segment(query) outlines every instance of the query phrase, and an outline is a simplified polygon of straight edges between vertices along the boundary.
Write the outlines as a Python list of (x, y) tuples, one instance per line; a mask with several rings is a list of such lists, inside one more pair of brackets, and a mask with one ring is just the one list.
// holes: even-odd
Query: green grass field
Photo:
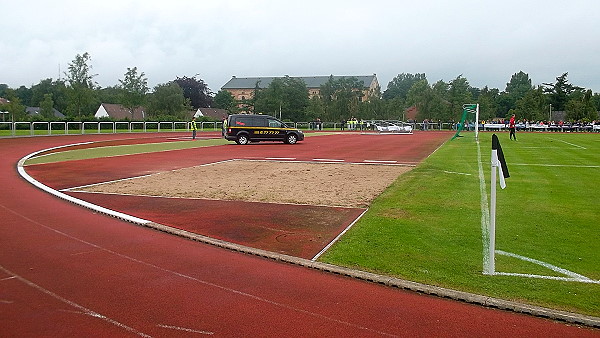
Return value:
[[(479, 173), (480, 161), (483, 170), (486, 199), (489, 199), (490, 181), (491, 133), (480, 133), (480, 157), (473, 133), (464, 133), (464, 137), (449, 141), (413, 170), (401, 176), (381, 195), (374, 201), (369, 210), (338, 243), (319, 259), (325, 262), (453, 289), (600, 317), (600, 284), (511, 276), (483, 274), (484, 239), (482, 227), (482, 199)], [(519, 141), (509, 141), (507, 133), (500, 133), (500, 138), (511, 176), (507, 181), (507, 189), (497, 191), (496, 249), (544, 262), (595, 280), (600, 280), (600, 134), (518, 133)], [(27, 164), (119, 155), (222, 144), (225, 140), (201, 140), (98, 148), (63, 152), (29, 160)], [(504, 255), (496, 255), (496, 272), (562, 277), (566, 276), (542, 266)]]
[[(465, 133), (463, 137), (448, 142), (414, 170), (402, 176), (380, 196), (374, 202), (366, 214), (321, 260), (330, 263), (388, 275), (438, 286), (596, 316), (600, 315), (600, 284), (483, 274), (482, 197), (480, 191), (477, 144), (472, 133)], [(519, 141), (509, 141), (507, 133), (501, 133), (500, 138), (511, 176), (507, 181), (507, 189), (497, 191), (496, 249), (545, 262), (596, 280), (600, 280), (600, 134), (570, 134), (518, 133)], [(496, 255), (496, 272), (554, 276), (565, 276), (537, 264), (502, 255)], [(488, 200), (490, 189), (490, 171), (491, 133), (480, 133), (481, 160)]]

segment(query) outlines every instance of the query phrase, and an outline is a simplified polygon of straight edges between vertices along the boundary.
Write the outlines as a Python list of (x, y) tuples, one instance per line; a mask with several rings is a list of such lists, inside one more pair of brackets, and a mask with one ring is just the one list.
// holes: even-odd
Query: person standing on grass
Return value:
[(197, 132), (197, 130), (196, 117), (193, 117), (191, 123), (190, 128), (191, 126), (192, 134), (192, 139), (195, 140)]
[(512, 114), (512, 115), (509, 122), (509, 129), (510, 133), (509, 137), (512, 141), (513, 137), (515, 141), (517, 140), (516, 138), (515, 129), (516, 131), (515, 118), (515, 114)]

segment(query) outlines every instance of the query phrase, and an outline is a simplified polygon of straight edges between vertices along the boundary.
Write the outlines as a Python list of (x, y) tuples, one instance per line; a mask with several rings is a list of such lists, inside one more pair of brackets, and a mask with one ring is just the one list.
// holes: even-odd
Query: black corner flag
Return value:
[(510, 177), (509, 172), (503, 153), (499, 140), (496, 134), (492, 134), (492, 165), (498, 167), (501, 172), (501, 187), (503, 188), (505, 187), (504, 178)]

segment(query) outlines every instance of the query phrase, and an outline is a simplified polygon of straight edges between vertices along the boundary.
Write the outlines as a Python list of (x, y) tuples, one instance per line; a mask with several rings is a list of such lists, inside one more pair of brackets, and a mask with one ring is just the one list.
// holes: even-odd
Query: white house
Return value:
[(138, 120), (143, 120), (147, 117), (143, 107), (136, 107), (132, 113), (130, 110), (119, 104), (101, 103), (97, 111), (94, 116), (98, 119), (104, 117), (108, 117), (119, 120), (121, 119)]

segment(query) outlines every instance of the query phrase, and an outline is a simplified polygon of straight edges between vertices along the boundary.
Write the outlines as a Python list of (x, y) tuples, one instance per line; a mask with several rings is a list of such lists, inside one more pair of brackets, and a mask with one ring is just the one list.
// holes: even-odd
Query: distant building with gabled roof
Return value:
[[(29, 116), (33, 117), (38, 116), (42, 116), (40, 107), (27, 107), (26, 110), (26, 112)], [(52, 110), (53, 114), (53, 118), (54, 117), (62, 119), (65, 118), (65, 115), (61, 113), (61, 112), (54, 108)]]
[(229, 111), (225, 109), (209, 108), (199, 108), (195, 111), (191, 111), (192, 118), (193, 117), (206, 117), (210, 118), (214, 120), (221, 121), (224, 119), (228, 116), (230, 112)]
[(145, 111), (143, 107), (136, 107), (133, 111), (133, 113), (122, 105), (121, 104), (117, 104), (101, 103), (97, 111), (94, 116), (96, 119), (107, 117), (118, 120), (128, 119), (132, 121), (140, 121), (145, 120), (146, 116)]
[[(367, 101), (370, 95), (374, 94), (380, 90), (380, 87), (377, 80), (376, 74), (365, 76), (318, 76), (296, 77), (289, 78), (300, 79), (306, 84), (310, 97), (316, 96), (320, 94), (320, 87), (328, 82), (331, 77), (334, 81), (344, 78), (355, 78), (363, 83), (364, 87), (362, 100)], [(286, 77), (238, 77), (234, 76), (220, 89), (229, 91), (237, 101), (252, 99), (255, 88), (262, 89), (268, 88), (272, 81), (277, 78), (282, 79)]]

